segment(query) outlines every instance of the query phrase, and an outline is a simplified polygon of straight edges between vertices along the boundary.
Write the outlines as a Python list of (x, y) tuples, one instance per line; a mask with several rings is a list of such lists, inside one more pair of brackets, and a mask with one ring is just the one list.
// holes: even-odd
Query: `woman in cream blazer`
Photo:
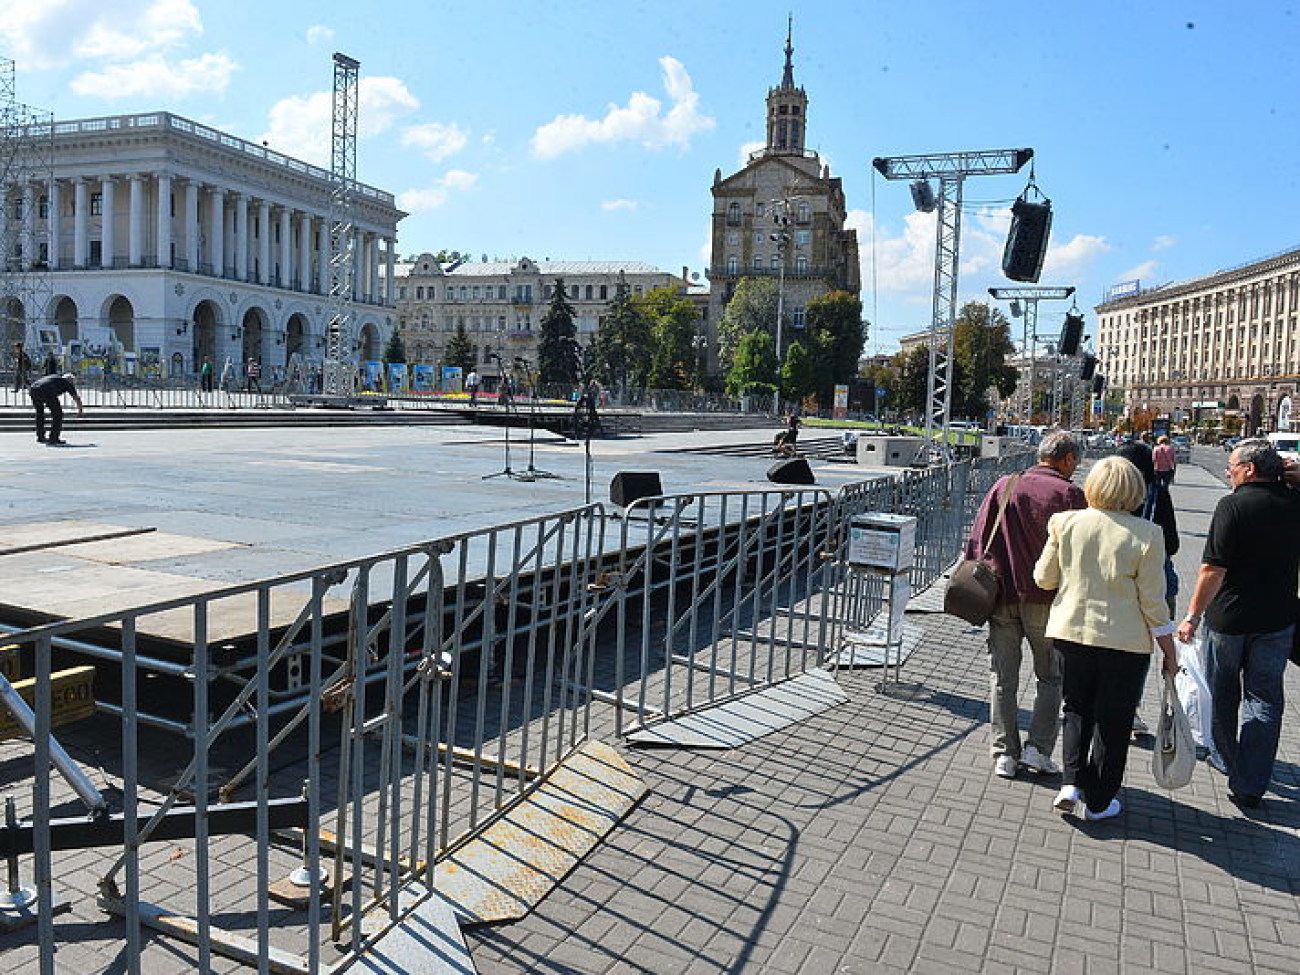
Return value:
[(1177, 664), (1165, 592), (1165, 547), (1160, 527), (1132, 514), (1145, 496), (1145, 483), (1136, 466), (1118, 456), (1101, 460), (1087, 476), (1083, 489), (1090, 508), (1056, 514), (1048, 521), (1048, 540), (1034, 570), (1035, 582), (1044, 589), (1056, 591), (1046, 632), (1062, 655), (1064, 712), (1063, 751), (1063, 786), (1053, 805), (1062, 812), (1092, 820), (1110, 818), (1123, 811), (1117, 795), (1123, 779), (1132, 724), (1148, 670), (1154, 640), (1162, 650), (1164, 672), (1173, 673)]

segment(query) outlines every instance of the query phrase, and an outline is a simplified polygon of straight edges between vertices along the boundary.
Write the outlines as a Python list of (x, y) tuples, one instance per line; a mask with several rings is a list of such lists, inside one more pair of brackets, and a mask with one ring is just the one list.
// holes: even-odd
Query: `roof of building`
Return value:
[[(541, 276), (555, 276), (593, 274), (615, 275), (621, 271), (630, 274), (662, 274), (672, 276), (672, 272), (665, 271), (649, 263), (638, 261), (558, 261), (541, 260), (532, 262)], [(494, 261), (490, 262), (470, 262), (442, 265), (442, 276), (457, 278), (500, 276), (508, 275), (519, 266), (519, 262)], [(409, 276), (415, 262), (400, 262), (395, 265), (395, 277)]]

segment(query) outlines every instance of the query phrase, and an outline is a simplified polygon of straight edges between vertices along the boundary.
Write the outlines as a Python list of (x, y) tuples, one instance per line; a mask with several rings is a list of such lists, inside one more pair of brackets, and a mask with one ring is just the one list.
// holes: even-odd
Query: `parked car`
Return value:
[(1241, 442), (1242, 438), (1238, 436), (1232, 436), (1222, 439), (1222, 445), (1225, 451), (1230, 452)]
[(1171, 444), (1175, 450), (1178, 464), (1190, 463), (1192, 454), (1192, 444), (1189, 437), (1182, 435), (1171, 436)]

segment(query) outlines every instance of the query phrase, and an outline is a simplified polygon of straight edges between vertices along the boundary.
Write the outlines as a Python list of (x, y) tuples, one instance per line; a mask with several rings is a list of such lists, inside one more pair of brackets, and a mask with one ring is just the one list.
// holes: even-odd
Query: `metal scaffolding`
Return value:
[(22, 103), (17, 99), (14, 61), (0, 58), (0, 340), (6, 357), (13, 354), (15, 343), (22, 342), (34, 359), (41, 346), (40, 324), (50, 321), (52, 292), (49, 270), (52, 246), (48, 208), (53, 180), (53, 114)]
[(924, 436), (928, 449), (940, 459), (948, 457), (948, 434), (951, 417), (951, 363), (954, 356), (954, 326), (957, 310), (957, 288), (961, 219), (960, 214), (963, 182), (966, 176), (1015, 173), (1033, 157), (1033, 149), (990, 150), (875, 158), (872, 165), (885, 179), (938, 180), (936, 249), (933, 303), (929, 342), (929, 372)]
[(331, 151), (330, 255), (329, 259), (331, 315), (326, 332), (326, 352), (323, 373), (323, 393), (328, 396), (350, 396), (354, 391), (354, 352), (352, 322), (355, 258), (354, 228), (352, 207), (356, 180), (359, 62), (341, 53), (334, 53)]
[(1039, 300), (1065, 300), (1071, 298), (1075, 291), (1075, 287), (1025, 286), (988, 288), (988, 294), (998, 300), (1010, 300), (1013, 304), (1013, 316), (1017, 305), (1021, 308), (1023, 325), (1022, 352), (1028, 372), (1025, 388), (1024, 409), (1022, 415), (1024, 424), (1033, 424), (1033, 398), (1036, 358), (1035, 346), (1039, 337), (1036, 332), (1037, 308)]

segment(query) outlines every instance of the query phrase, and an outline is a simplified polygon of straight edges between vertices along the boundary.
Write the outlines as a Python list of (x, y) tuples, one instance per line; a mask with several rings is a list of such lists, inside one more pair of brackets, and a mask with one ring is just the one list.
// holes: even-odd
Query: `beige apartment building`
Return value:
[(1179, 422), (1213, 428), (1238, 418), (1245, 433), (1291, 428), (1291, 402), (1300, 383), (1300, 346), (1297, 342), (1297, 308), (1300, 303), (1300, 248), (1233, 268), (1144, 290), (1135, 283), (1113, 289), (1109, 299), (1096, 307), (1099, 369), (1116, 395), (1121, 391), (1126, 412), (1149, 410)]

